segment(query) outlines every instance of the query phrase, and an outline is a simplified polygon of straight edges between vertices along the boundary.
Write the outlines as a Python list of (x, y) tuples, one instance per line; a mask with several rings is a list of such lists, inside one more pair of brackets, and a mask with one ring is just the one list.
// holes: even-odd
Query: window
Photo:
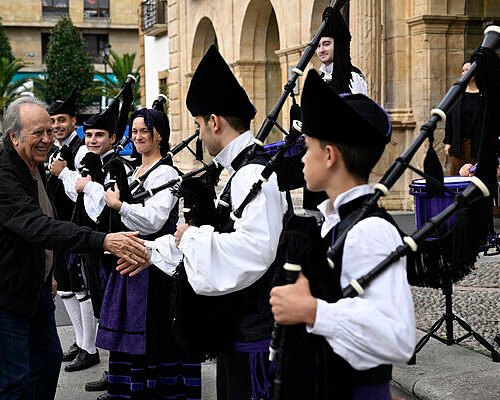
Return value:
[(84, 18), (109, 18), (110, 14), (109, 13), (109, 0), (84, 0)]
[(41, 38), (42, 58), (42, 63), (45, 64), (46, 62), (47, 53), (48, 45), (50, 38), (50, 33), (41, 33)]
[(108, 34), (83, 34), (83, 40), (85, 44), (88, 53), (91, 58), (93, 63), (98, 64), (103, 64), (103, 54), (105, 45), (109, 43)]
[(43, 16), (53, 16), (58, 17), (62, 15), (68, 15), (69, 11), (68, 6), (70, 0), (42, 0), (42, 10)]
[(145, 0), (141, 2), (142, 16), (142, 27), (143, 31), (147, 31), (153, 29), (157, 25), (166, 23), (166, 6), (165, 1), (159, 0)]

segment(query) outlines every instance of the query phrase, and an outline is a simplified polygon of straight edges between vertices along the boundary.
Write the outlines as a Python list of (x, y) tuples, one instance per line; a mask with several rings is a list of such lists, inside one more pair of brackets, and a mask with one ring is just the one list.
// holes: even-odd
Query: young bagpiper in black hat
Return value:
[[(301, 355), (304, 361), (284, 366), (282, 380), (287, 399), (300, 399), (337, 398), (360, 400), (390, 399), (391, 363), (408, 361), (413, 353), (415, 342), (415, 324), (411, 291), (407, 281), (405, 259), (400, 260), (374, 281), (364, 293), (355, 298), (341, 299), (341, 290), (352, 280), (368, 272), (403, 243), (390, 216), (380, 208), (375, 208), (349, 230), (341, 251), (334, 259), (333, 271), (327, 264), (310, 266), (308, 278), (301, 274), (295, 284), (272, 288), (271, 295), (272, 311), (277, 322), (285, 325), (306, 324), (308, 334), (301, 330)], [(302, 97), (303, 131), (306, 136), (307, 152), (303, 158), (305, 178), (309, 191), (325, 190), (329, 197), (318, 207), (325, 219), (321, 229), (325, 249), (348, 228), (365, 200), (373, 194), (373, 187), (367, 183), (370, 172), (379, 159), (390, 138), (391, 126), (386, 112), (370, 98), (360, 94), (340, 96), (325, 84), (316, 71), (310, 71), (305, 82)], [(321, 288), (314, 284), (320, 274), (329, 278), (320, 282)], [(282, 352), (293, 351), (287, 359), (294, 359), (293, 349), (287, 349), (286, 344)], [(296, 342), (287, 332), (287, 342)]]
[[(112, 101), (108, 108), (98, 114), (96, 114), (91, 117), (83, 123), (85, 133), (89, 129), (98, 129), (107, 131), (111, 135), (116, 134), (119, 113), (120, 101)], [(119, 141), (122, 137), (117, 137), (116, 140)]]
[[(255, 159), (242, 166), (244, 156), (255, 139), (249, 128), (256, 111), (244, 90), (214, 45), (207, 52), (196, 69), (186, 99), (186, 104), (200, 132), (200, 137), (209, 153), (228, 172), (229, 180), (221, 194), (228, 211), (217, 216), (217, 228), (207, 225), (199, 227), (182, 224), (178, 225), (174, 238), (159, 238), (154, 242), (146, 242), (147, 247), (153, 249), (151, 262), (165, 271), (172, 270), (168, 265), (178, 265), (182, 258), (189, 283), (196, 293), (203, 296), (204, 305), (218, 303), (220, 308), (212, 309), (212, 315), (219, 317), (220, 321), (207, 321), (206, 315), (194, 316), (193, 325), (198, 327), (203, 319), (207, 324), (183, 335), (200, 337), (199, 332), (204, 331), (203, 337), (217, 340), (218, 344), (208, 343), (212, 349), (219, 344), (223, 350), (217, 352), (217, 391), (219, 399), (269, 399), (271, 386), (267, 358), (272, 325), (272, 319), (268, 299), (273, 271), (270, 267), (274, 260), (282, 225), (283, 216), (287, 208), (285, 197), (279, 192), (275, 173), (262, 186), (261, 191), (248, 205), (239, 219), (231, 224), (229, 212), (238, 208), (254, 183), (258, 180), (263, 169), (262, 159)], [(183, 318), (193, 318), (191, 314)], [(256, 364), (249, 361), (259, 360)]]

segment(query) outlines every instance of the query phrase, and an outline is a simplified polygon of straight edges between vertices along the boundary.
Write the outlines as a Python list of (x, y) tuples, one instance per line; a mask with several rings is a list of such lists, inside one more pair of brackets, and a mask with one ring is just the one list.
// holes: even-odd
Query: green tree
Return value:
[(3, 117), (3, 112), (6, 106), (24, 91), (28, 90), (24, 85), (27, 80), (26, 78), (14, 81), (12, 80), (16, 74), (24, 65), (21, 59), (15, 59), (11, 61), (6, 57), (2, 57), (0, 60), (0, 117)]
[(127, 78), (129, 74), (134, 76), (137, 80), (133, 87), (134, 103), (137, 107), (140, 103), (140, 84), (139, 86), (140, 73), (138, 68), (134, 70), (135, 53), (126, 53), (121, 56), (114, 51), (110, 49), (110, 57), (104, 60), (104, 61), (114, 75), (115, 79), (99, 72), (97, 73), (104, 81), (93, 89), (93, 95), (101, 95), (110, 98), (117, 94)]
[(2, 20), (0, 16), (0, 58), (5, 58), (10, 62), (14, 60), (14, 57), (12, 52), (12, 48), (11, 48), (9, 39), (2, 24)]
[(73, 87), (77, 87), (76, 105), (78, 110), (91, 104), (91, 90), (94, 84), (93, 82), (94, 70), (92, 63), (79, 34), (69, 17), (63, 15), (52, 31), (48, 45), (46, 62), (47, 66), (47, 82), (46, 101), (50, 103), (55, 100), (60, 99), (64, 99), (69, 93)]

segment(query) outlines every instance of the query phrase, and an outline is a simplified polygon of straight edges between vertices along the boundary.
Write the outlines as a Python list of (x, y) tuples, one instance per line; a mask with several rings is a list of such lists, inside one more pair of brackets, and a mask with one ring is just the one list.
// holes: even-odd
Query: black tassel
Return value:
[(198, 161), (202, 161), (204, 156), (203, 151), (203, 144), (200, 138), (198, 136), (196, 140), (195, 151), (195, 156)]
[[(423, 164), (424, 172), (436, 180), (442, 185), (444, 180), (444, 175), (442, 167), (438, 157), (435, 151), (433, 145), (434, 139), (432, 136), (429, 141), (428, 149)], [(433, 185), (427, 178), (426, 183), (426, 193), (431, 196), (441, 194), (444, 192), (442, 186)]]
[[(303, 166), (301, 159), (305, 153), (305, 146), (301, 141), (293, 148), (285, 153), (284, 157), (281, 160), (276, 169), (279, 191), (288, 191), (303, 187), (304, 183)], [(291, 96), (292, 100), (292, 105), (290, 108), (290, 127), (289, 131), (291, 132), (295, 129), (293, 126), (293, 121), (301, 121), (302, 118), (301, 113), (301, 108), (297, 103), (295, 97), (292, 92)]]
[[(172, 281), (171, 296), (172, 330), (175, 342), (185, 352), (205, 360), (212, 359), (226, 349), (231, 340), (231, 330), (227, 327), (231, 322), (231, 317), (223, 307), (222, 302), (224, 296), (200, 296), (195, 293), (188, 281), (183, 260), (177, 267)], [(215, 225), (216, 212), (214, 200), (216, 196), (215, 189), (221, 170), (215, 170), (198, 177), (184, 181), (174, 191), (175, 195), (183, 198), (184, 206), (184, 216), (186, 221), (195, 226), (206, 225)]]
[[(455, 222), (451, 229), (445, 235), (428, 240), (421, 244), (418, 252), (415, 256), (415, 263), (414, 268), (408, 271), (409, 282), (421, 286), (441, 288), (444, 283), (456, 282), (468, 274), (474, 267), (480, 248), (485, 244), (488, 235), (493, 233), (492, 196), (477, 201), (471, 205), (466, 205), (454, 215)], [(484, 114), (482, 132), (480, 140), (476, 176), (484, 182), (493, 194), (496, 190), (496, 168), (498, 164), (497, 154), (498, 148), (498, 132), (500, 132), (500, 76), (500, 60), (493, 50), (486, 48), (481, 48), (474, 53), (473, 58), (477, 63), (476, 82), (484, 98)]]

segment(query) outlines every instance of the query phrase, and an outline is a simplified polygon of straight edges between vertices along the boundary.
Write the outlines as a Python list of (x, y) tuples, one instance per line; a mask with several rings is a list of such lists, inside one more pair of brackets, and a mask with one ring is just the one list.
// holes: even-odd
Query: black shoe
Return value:
[(84, 370), (90, 367), (99, 363), (100, 362), (98, 350), (95, 354), (90, 354), (86, 351), (82, 349), (75, 359), (72, 362), (65, 366), (65, 371), (70, 372)]
[(75, 343), (74, 343), (69, 347), (68, 351), (63, 353), (63, 356), (62, 361), (65, 362), (73, 361), (82, 349)]
[(92, 381), (85, 384), (85, 391), (90, 391), (88, 392), (97, 391), (103, 391), (107, 390), (108, 386), (108, 373), (109, 372), (105, 371), (100, 379), (96, 381)]
[(98, 396), (96, 400), (108, 400), (108, 396), (107, 392), (105, 393), (104, 393)]
[(495, 339), (495, 341), (500, 347), (500, 333), (496, 335), (494, 341)]

